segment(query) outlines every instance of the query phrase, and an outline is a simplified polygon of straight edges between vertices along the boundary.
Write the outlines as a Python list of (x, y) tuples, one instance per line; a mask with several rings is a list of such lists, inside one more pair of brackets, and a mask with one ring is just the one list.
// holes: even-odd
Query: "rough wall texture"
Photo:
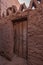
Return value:
[[(21, 21), (19, 20), (20, 22), (17, 21), (16, 24), (14, 25), (14, 31), (16, 34), (15, 36), (16, 38), (13, 39), (16, 39), (16, 44), (17, 44), (15, 48), (16, 49), (15, 52), (18, 55), (25, 58), (25, 59), (27, 59), (29, 65), (43, 65), (43, 9), (35, 9), (35, 10), (29, 10), (29, 12), (28, 12), (28, 17), (27, 20)], [(17, 23), (18, 22), (18, 23)], [(16, 31), (16, 32), (15, 32)]]
[[(12, 23), (8, 22), (7, 26), (6, 24), (5, 24), (1, 26), (0, 24), (0, 31), (1, 29), (0, 34), (1, 34), (0, 37), (0, 41), (1, 39), (0, 43), (1, 41), (0, 46), (1, 49), (0, 50), (3, 49), (5, 49), (3, 50), (7, 53), (8, 51), (9, 55), (13, 55), (12, 54), (14, 50), (14, 53), (18, 54), (17, 55), (26, 59), (28, 63), (28, 65), (43, 65), (43, 5), (41, 8), (41, 6), (35, 9), (36, 10), (29, 9), (25, 11), (17, 12), (14, 14), (10, 15), (7, 17), (5, 18), (8, 19), (9, 22), (9, 19), (12, 20)], [(13, 44), (13, 36), (12, 38), (13, 34), (13, 28), (14, 30), (14, 47)], [(12, 28), (12, 24), (13, 22), (13, 26)]]
[(34, 10), (36, 11), (31, 11), (29, 12), (28, 25), (28, 59), (29, 65), (43, 65), (43, 11), (41, 10)]
[(13, 37), (14, 39), (13, 34), (13, 27), (11, 21), (7, 22), (9, 21), (2, 21), (4, 22), (0, 21), (0, 53), (1, 55), (6, 56), (6, 59), (7, 57), (10, 61), (13, 55), (13, 46), (14, 42)]
[(2, 0), (1, 1), (1, 15), (4, 11), (6, 14), (6, 10), (7, 8), (13, 6), (11, 5), (15, 5), (17, 8), (18, 10), (20, 6), (20, 4), (18, 0), (7, 0), (9, 1), (5, 0), (4, 1)]

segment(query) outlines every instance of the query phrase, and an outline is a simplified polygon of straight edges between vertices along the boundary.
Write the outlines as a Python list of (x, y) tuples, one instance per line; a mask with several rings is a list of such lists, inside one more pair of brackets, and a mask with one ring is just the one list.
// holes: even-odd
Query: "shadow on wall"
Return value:
[(16, 13), (17, 11), (17, 7), (13, 5), (11, 6), (13, 7), (9, 7), (6, 11), (7, 11), (6, 14), (7, 15), (11, 14), (12, 13)]

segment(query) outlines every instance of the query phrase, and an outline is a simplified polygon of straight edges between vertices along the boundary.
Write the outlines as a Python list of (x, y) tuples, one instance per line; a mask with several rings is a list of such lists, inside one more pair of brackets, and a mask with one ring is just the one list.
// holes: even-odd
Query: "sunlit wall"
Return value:
[[(1, 0), (1, 16), (3, 12), (6, 13), (6, 9), (11, 6), (14, 5), (16, 5), (19, 10), (19, 8), (20, 4), (25, 3), (27, 7), (28, 7), (31, 0)], [(6, 14), (5, 13), (5, 15), (6, 15)]]
[(18, 1), (19, 0), (1, 0), (1, 16), (3, 12), (6, 12), (6, 9), (11, 6), (14, 5), (18, 6), (17, 7), (18, 9), (20, 5)]

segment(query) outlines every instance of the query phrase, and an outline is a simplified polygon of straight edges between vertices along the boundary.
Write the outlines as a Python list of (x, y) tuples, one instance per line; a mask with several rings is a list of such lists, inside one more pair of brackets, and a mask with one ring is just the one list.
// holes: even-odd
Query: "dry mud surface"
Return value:
[(27, 65), (26, 60), (15, 55), (14, 56), (12, 59), (12, 61), (8, 61), (8, 60), (1, 56), (0, 57), (0, 65)]

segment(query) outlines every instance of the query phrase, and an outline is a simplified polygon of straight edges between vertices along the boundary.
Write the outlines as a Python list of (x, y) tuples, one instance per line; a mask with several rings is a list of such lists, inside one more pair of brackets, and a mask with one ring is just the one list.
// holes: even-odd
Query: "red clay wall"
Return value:
[(20, 56), (25, 58), (26, 59), (27, 59), (29, 65), (43, 65), (43, 10), (41, 9), (37, 9), (35, 10), (30, 10), (28, 14), (29, 14), (28, 17), (29, 18), (25, 21), (21, 21), (23, 22), (16, 23), (16, 25), (14, 25), (14, 33), (16, 29), (16, 45), (17, 43), (15, 50), (16, 53)]
[(13, 26), (11, 21), (9, 21), (9, 22), (4, 20), (0, 20), (0, 54), (4, 56), (10, 60), (11, 60), (11, 59), (13, 55), (13, 50), (14, 40), (13, 37), (14, 39), (13, 35), (14, 31), (13, 33)]
[[(25, 18), (25, 17), (23, 19), (21, 18), (21, 20), (19, 18), (21, 16), (21, 14), (19, 13), (20, 14), (19, 17), (17, 16), (18, 18), (17, 18), (18, 20), (14, 20), (14, 21), (12, 21), (13, 22), (13, 25), (12, 25), (11, 21), (7, 22), (6, 24), (0, 24), (0, 31), (2, 31), (0, 32), (0, 42), (1, 42), (0, 47), (1, 48), (0, 50), (3, 48), (5, 53), (7, 49), (7, 53), (6, 54), (8, 53), (10, 57), (10, 55), (12, 55), (13, 52), (14, 50), (14, 53), (16, 53), (17, 55), (26, 59), (29, 65), (43, 65), (43, 9), (40, 9), (40, 8), (35, 10), (28, 10), (28, 17)], [(13, 40), (13, 29), (14, 29), (14, 40)], [(13, 42), (15, 43), (13, 44)], [(3, 44), (5, 45), (3, 46)], [(24, 14), (26, 14), (24, 13)], [(16, 18), (16, 16), (15, 17)], [(14, 23), (14, 22), (16, 22)], [(13, 27), (15, 27), (13, 28)], [(1, 46), (2, 45), (2, 47)], [(9, 49), (9, 48), (11, 48)], [(9, 52), (11, 52), (9, 53)], [(22, 15), (23, 16), (23, 15)], [(12, 17), (12, 16), (11, 16)], [(14, 16), (13, 16), (14, 17)], [(4, 47), (4, 48), (3, 47)], [(11, 54), (10, 53), (11, 53)]]
[(43, 65), (43, 14), (42, 10), (37, 10), (35, 11), (31, 11), (29, 12), (28, 23), (28, 59), (29, 65)]

